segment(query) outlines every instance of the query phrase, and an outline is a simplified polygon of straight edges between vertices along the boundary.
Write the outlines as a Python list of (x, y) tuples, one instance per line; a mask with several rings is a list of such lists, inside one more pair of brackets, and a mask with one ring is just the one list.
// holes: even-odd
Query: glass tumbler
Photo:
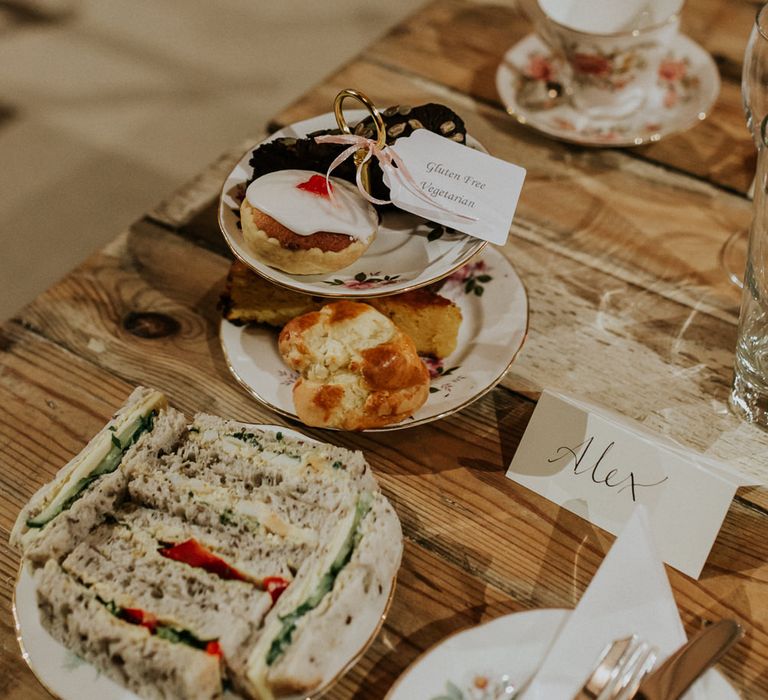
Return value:
[(768, 430), (768, 116), (764, 116), (759, 125), (760, 145), (758, 151), (757, 172), (755, 181), (754, 214), (749, 234), (747, 259), (744, 278), (735, 357), (734, 378), (730, 398), (730, 404), (734, 412), (744, 419)]
[[(742, 98), (747, 124), (758, 152), (762, 147), (760, 131), (761, 120), (768, 112), (768, 3), (757, 12), (744, 55), (741, 85)], [(745, 266), (748, 231), (740, 230), (734, 232), (725, 242), (720, 252), (721, 265), (731, 282), (741, 289), (743, 284), (742, 276)], [(753, 197), (754, 180), (748, 196)]]

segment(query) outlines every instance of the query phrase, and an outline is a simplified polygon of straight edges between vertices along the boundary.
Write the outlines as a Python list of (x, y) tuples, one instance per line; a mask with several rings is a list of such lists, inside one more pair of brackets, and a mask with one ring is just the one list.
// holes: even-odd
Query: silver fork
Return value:
[(634, 635), (623, 639), (616, 640), (605, 647), (594, 669), (573, 700), (627, 700), (634, 695), (643, 677), (652, 669), (657, 657), (657, 649)]

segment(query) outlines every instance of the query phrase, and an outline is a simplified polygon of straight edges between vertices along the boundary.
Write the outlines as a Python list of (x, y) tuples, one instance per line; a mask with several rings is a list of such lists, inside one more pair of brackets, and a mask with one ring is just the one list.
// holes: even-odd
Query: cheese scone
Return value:
[(406, 419), (426, 402), (429, 390), (429, 372), (417, 353), (413, 341), (388, 318), (366, 304), (340, 300), (294, 319), (281, 330), (278, 343), (280, 353), (287, 365), (301, 374), (293, 388), (293, 399), (298, 418), (307, 425), (352, 430), (361, 430), (389, 425)]

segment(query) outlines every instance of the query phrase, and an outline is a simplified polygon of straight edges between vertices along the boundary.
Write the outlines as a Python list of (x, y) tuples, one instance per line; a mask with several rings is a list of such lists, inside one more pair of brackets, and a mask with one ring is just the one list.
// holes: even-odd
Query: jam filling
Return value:
[(309, 192), (318, 196), (329, 198), (333, 191), (333, 187), (330, 181), (326, 181), (324, 176), (317, 174), (313, 174), (307, 181), (299, 183), (295, 188)]

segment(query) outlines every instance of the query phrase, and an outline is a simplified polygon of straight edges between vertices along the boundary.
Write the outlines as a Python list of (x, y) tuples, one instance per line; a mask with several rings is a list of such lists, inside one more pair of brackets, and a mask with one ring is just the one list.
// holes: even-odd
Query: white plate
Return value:
[[(407, 428), (436, 420), (461, 409), (482, 396), (499, 382), (517, 355), (526, 337), (528, 321), (528, 305), (525, 289), (514, 268), (502, 254), (492, 247), (487, 247), (480, 257), (455, 273), (445, 283), (439, 293), (457, 303), (463, 315), (456, 351), (440, 362), (429, 362), (430, 372), (433, 377), (428, 400), (412, 417), (400, 423), (375, 430), (380, 431)], [(222, 319), (220, 330), (220, 341), (230, 369), (235, 377), (257, 400), (278, 413), (296, 419), (292, 397), (292, 387), (298, 375), (286, 367), (277, 350), (277, 331), (261, 325), (239, 326)]]
[[(386, 695), (386, 700), (492, 700), (502, 696), (501, 689), (510, 684), (520, 687), (526, 683), (539, 666), (571, 611), (558, 609), (543, 609), (507, 615), (450, 636), (422, 655), (401, 676)], [(738, 694), (719, 672), (713, 670), (708, 672), (695, 685), (706, 700), (737, 700)]]
[(557, 83), (562, 72), (561, 59), (553, 58), (548, 47), (534, 34), (530, 34), (509, 49), (497, 70), (496, 87), (507, 112), (520, 122), (558, 139), (589, 146), (634, 146), (656, 141), (673, 133), (685, 130), (706, 117), (720, 91), (719, 75), (712, 57), (698, 44), (682, 34), (678, 34), (660, 68), (657, 86), (640, 110), (623, 118), (598, 122), (574, 108), (568, 99), (561, 98), (547, 105), (546, 94), (547, 88)]
[[(35, 581), (26, 566), (20, 570), (15, 589), (13, 607), (17, 637), (24, 659), (43, 686), (55, 697), (65, 700), (140, 700), (139, 696), (115, 682), (54, 639), (42, 626), (38, 612)], [(323, 680), (322, 686), (312, 697), (319, 697), (355, 664), (376, 637), (383, 623), (394, 593), (396, 578), (393, 578), (387, 595), (382, 606), (370, 606), (359, 614), (353, 631), (356, 636), (349, 644), (339, 645), (340, 653), (331, 675)], [(296, 431), (278, 425), (253, 425), (254, 428), (272, 430), (313, 443), (317, 441)], [(224, 700), (238, 700), (240, 696), (228, 691), (224, 696)], [(293, 695), (283, 700), (309, 700), (306, 695)]]
[[(353, 264), (336, 272), (320, 275), (293, 275), (268, 266), (253, 256), (245, 244), (239, 224), (241, 203), (247, 181), (253, 173), (249, 163), (254, 146), (245, 154), (224, 182), (219, 205), (219, 224), (228, 245), (236, 256), (260, 275), (279, 285), (308, 294), (342, 298), (383, 296), (423, 286), (450, 274), (482, 250), (486, 242), (465, 234), (444, 231), (438, 238), (429, 235), (438, 226), (403, 211), (388, 211), (384, 214), (375, 240), (362, 257)], [(334, 115), (329, 113), (291, 125), (276, 132), (262, 143), (282, 137), (304, 138), (309, 132), (336, 127)], [(345, 113), (352, 123), (368, 115), (365, 110), (354, 110)], [(467, 145), (484, 150), (477, 141), (467, 135)]]

